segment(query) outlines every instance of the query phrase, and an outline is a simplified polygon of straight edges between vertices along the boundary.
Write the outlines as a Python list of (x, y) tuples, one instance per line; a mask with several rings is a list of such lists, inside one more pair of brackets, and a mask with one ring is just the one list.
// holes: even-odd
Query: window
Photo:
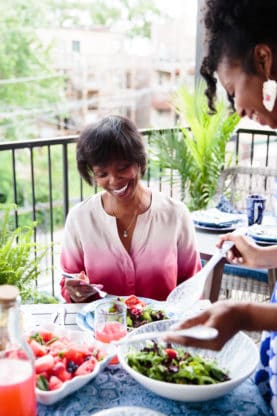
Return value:
[(80, 53), (80, 41), (78, 40), (72, 40), (72, 51)]

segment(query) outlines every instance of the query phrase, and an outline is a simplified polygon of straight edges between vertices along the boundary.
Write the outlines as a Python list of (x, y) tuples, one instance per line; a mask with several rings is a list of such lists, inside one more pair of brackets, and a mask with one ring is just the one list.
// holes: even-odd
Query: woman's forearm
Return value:
[(269, 268), (267, 269), (277, 268), (277, 247), (275, 244), (274, 246), (264, 247), (259, 247), (257, 254), (256, 260), (257, 264), (256, 267), (259, 268)]
[(233, 305), (233, 309), (235, 314), (240, 318), (240, 329), (243, 330), (255, 331), (270, 330), (277, 331), (277, 304), (250, 303), (239, 303)]

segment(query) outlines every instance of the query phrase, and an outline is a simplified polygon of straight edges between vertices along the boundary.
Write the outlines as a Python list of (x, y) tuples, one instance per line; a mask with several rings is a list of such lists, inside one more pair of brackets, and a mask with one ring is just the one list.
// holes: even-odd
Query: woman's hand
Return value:
[(90, 301), (98, 299), (98, 293), (93, 286), (97, 286), (100, 289), (102, 289), (103, 285), (91, 285), (88, 277), (83, 270), (75, 279), (67, 278), (66, 277), (64, 286), (69, 295), (71, 300), (76, 303), (90, 302)]
[(244, 327), (244, 319), (239, 304), (229, 301), (220, 301), (213, 304), (210, 308), (198, 315), (184, 321), (180, 324), (173, 327), (173, 330), (189, 328), (199, 324), (216, 328), (218, 331), (218, 336), (211, 340), (200, 340), (189, 337), (179, 336), (168, 336), (164, 338), (165, 341), (170, 342), (174, 342), (182, 345), (215, 350), (220, 350), (228, 340)]
[(260, 259), (258, 258), (260, 254), (261, 247), (258, 247), (254, 242), (244, 235), (240, 235), (235, 232), (233, 233), (229, 233), (222, 236), (217, 244), (218, 249), (219, 247), (220, 249), (225, 241), (231, 241), (235, 244), (233, 248), (229, 250), (226, 257), (229, 262), (235, 264), (239, 264), (253, 268), (265, 267), (260, 264)]

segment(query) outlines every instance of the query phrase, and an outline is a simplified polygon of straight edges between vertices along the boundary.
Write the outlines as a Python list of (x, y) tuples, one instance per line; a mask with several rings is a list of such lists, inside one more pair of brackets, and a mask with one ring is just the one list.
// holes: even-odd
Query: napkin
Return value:
[(227, 198), (223, 195), (221, 195), (219, 200), (216, 206), (216, 208), (222, 212), (229, 213), (237, 214), (241, 214), (244, 212), (236, 209)]

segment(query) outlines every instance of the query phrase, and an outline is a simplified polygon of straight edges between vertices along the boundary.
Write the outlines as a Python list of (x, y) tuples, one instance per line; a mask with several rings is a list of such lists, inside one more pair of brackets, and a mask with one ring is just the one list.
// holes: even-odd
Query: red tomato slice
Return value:
[(175, 359), (177, 356), (177, 351), (171, 348), (166, 348), (165, 351), (170, 359)]
[(137, 305), (146, 306), (146, 304), (135, 296), (136, 295), (130, 295), (125, 301), (126, 306), (129, 308), (131, 308)]

